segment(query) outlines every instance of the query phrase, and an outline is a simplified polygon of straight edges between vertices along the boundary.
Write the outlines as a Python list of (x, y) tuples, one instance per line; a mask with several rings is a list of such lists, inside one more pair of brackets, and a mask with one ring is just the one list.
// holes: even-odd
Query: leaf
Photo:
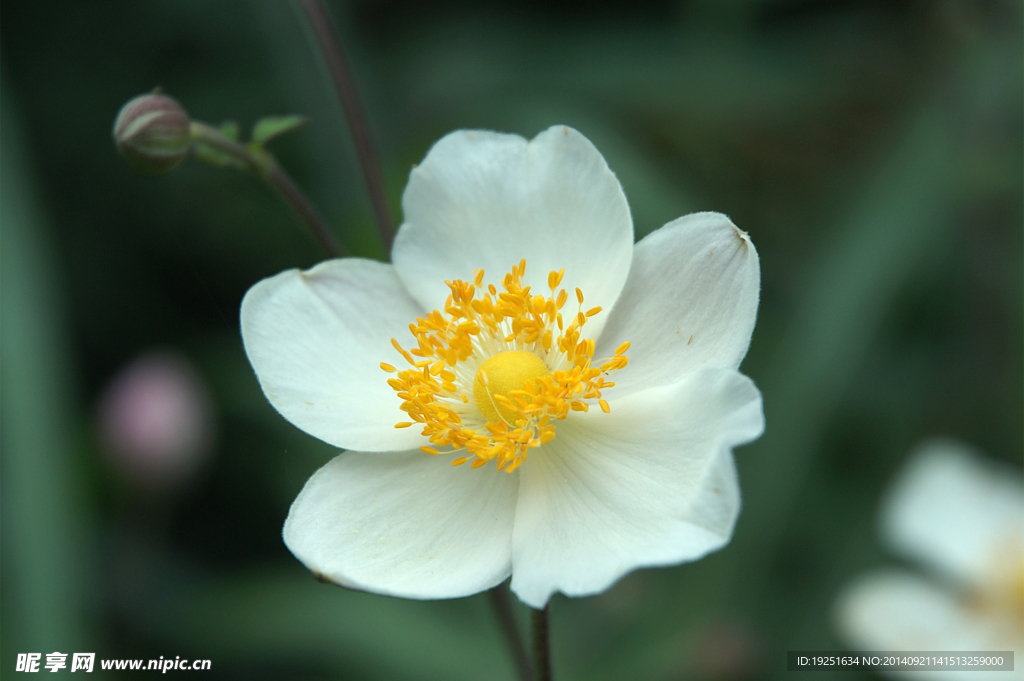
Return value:
[(183, 646), (211, 652), (203, 656), (226, 660), (259, 659), (259, 664), (274, 664), (293, 659), (298, 650), (340, 670), (371, 669), (377, 672), (373, 678), (404, 679), (422, 681), (469, 681), (482, 678), (509, 681), (515, 677), (496, 627), (489, 624), (489, 603), (485, 596), (443, 601), (419, 602), (345, 590), (317, 583), (296, 566), (286, 570), (260, 569), (228, 574), (203, 582), (182, 582), (162, 590), (140, 621), (151, 633)]
[(89, 602), (82, 580), (66, 567), (87, 561), (90, 510), (83, 495), (83, 482), (74, 468), (77, 435), (69, 426), (78, 407), (67, 383), (74, 367), (67, 341), (68, 308), (62, 304), (66, 288), (59, 284), (60, 272), (51, 242), (51, 229), (32, 165), (31, 149), (26, 141), (19, 103), (5, 73), (0, 84), (0, 124), (4, 131), (4, 152), (0, 159), (0, 269), (0, 362), (3, 368), (3, 426), (0, 436), (3, 459), (2, 493), (4, 508), (2, 519), (4, 580), (3, 597), (8, 605), (17, 593), (17, 606), (4, 608), (2, 625), (5, 644), (14, 649), (29, 649), (34, 645), (53, 645), (55, 649), (90, 649), (93, 639), (82, 630), (84, 606)]
[(238, 142), (239, 137), (239, 125), (234, 121), (225, 121), (219, 128), (221, 134), (227, 139)]
[(252, 133), (252, 141), (259, 144), (264, 144), (279, 136), (297, 129), (306, 124), (309, 118), (299, 115), (287, 115), (285, 116), (270, 116), (262, 118), (255, 123)]

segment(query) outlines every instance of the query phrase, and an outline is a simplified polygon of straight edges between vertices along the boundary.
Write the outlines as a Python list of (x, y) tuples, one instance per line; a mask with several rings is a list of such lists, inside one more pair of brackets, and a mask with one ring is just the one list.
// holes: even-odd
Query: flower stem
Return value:
[(341, 257), (343, 252), (332, 235), (328, 226), (308, 198), (268, 152), (255, 153), (246, 146), (227, 138), (218, 129), (198, 121), (190, 121), (190, 132), (193, 142), (199, 142), (227, 155), (241, 168), (257, 175), (273, 186), (298, 214), (324, 249), (332, 258)]
[(549, 619), (549, 603), (542, 610), (531, 610), (532, 620), (534, 667), (536, 674), (536, 681), (552, 681), (550, 654)]
[(516, 667), (520, 681), (535, 681), (530, 661), (512, 610), (512, 606), (507, 592), (503, 584), (489, 590), (489, 595), (503, 633), (507, 642), (510, 654)]
[(393, 222), (387, 207), (380, 168), (347, 60), (321, 0), (299, 0), (325, 61), (337, 95), (347, 120), (368, 191), (381, 238), (386, 250), (390, 251), (394, 236)]

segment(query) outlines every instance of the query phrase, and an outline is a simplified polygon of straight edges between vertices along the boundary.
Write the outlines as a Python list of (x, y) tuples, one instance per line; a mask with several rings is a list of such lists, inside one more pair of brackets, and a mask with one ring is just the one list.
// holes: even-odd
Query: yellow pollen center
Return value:
[(550, 374), (550, 370), (543, 360), (531, 351), (513, 350), (498, 353), (484, 361), (477, 372), (473, 388), (473, 398), (482, 415), (490, 422), (497, 422), (501, 421), (514, 426), (518, 417), (518, 411), (508, 398), (511, 391), (522, 391), (528, 382)]
[(432, 311), (409, 325), (415, 343), (407, 349), (394, 337), (391, 343), (409, 367), (401, 369), (382, 361), (381, 368), (394, 376), (388, 380), (409, 419), (395, 424), (396, 429), (417, 426), (430, 443), (420, 448), (429, 455), (456, 455), (450, 464), (479, 468), (494, 460), (497, 470), (512, 474), (531, 452), (556, 438), (556, 424), (568, 418), (572, 412), (586, 412), (594, 405), (606, 414), (612, 409), (602, 392), (615, 386), (610, 374), (627, 366), (628, 341), (619, 345), (611, 356), (595, 357), (596, 341), (583, 335), (588, 320), (601, 312), (601, 306), (585, 308), (583, 291), (575, 287), (575, 311), (568, 291), (560, 286), (565, 270), (550, 271), (547, 278), (548, 295), (536, 293), (523, 280), (527, 263), (523, 260), (504, 276), (499, 286), (484, 283), (484, 270), (475, 270), (473, 281), (445, 281), (451, 292), (442, 309)]

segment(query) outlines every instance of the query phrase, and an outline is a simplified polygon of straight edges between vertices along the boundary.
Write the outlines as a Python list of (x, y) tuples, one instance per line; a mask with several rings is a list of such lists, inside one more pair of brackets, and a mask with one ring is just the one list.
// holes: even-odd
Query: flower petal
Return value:
[(268, 400), (284, 417), (303, 430), (335, 446), (373, 451), (392, 451), (416, 447), (427, 442), (416, 428), (394, 429), (395, 423), (408, 420), (379, 363), (400, 360), (389, 339), (408, 334), (407, 325), (424, 312), (408, 295), (389, 264), (352, 258), (327, 261), (305, 272), (289, 270), (257, 283), (247, 292), (241, 307), (241, 326), (245, 350)]
[(733, 370), (710, 368), (698, 371), (677, 384), (645, 391), (615, 402), (611, 414), (580, 413), (558, 424), (555, 440), (534, 452), (519, 470), (522, 476), (513, 537), (513, 589), (530, 607), (541, 608), (556, 589), (573, 597), (601, 592), (626, 573), (638, 567), (675, 564), (696, 559), (727, 544), (739, 509), (739, 492), (730, 448), (758, 437), (764, 428), (760, 395), (751, 381)]
[(510, 571), (511, 540), (517, 484), (513, 476), (465, 467), (454, 468), (445, 460), (415, 450), (382, 457), (356, 452), (342, 453), (313, 475), (293, 504), (284, 527), (284, 541), (293, 554), (316, 575), (343, 586), (393, 596), (424, 599), (462, 597), (492, 587), (506, 578)]
[(616, 395), (621, 396), (642, 388), (673, 383), (699, 366), (738, 367), (746, 353), (754, 326), (759, 299), (760, 275), (758, 255), (749, 238), (724, 215), (707, 212), (684, 216), (651, 233), (636, 245), (628, 280), (599, 340), (596, 357), (609, 357), (622, 342), (631, 341), (628, 369), (615, 373)]
[[(403, 197), (405, 220), (397, 235), (391, 258), (408, 291), (428, 310), (442, 309), (449, 292), (444, 280), (472, 280), (475, 269), (486, 269), (486, 281), (496, 283), (522, 259), (527, 259), (526, 283), (539, 293), (547, 291), (548, 272), (565, 268), (563, 285), (570, 293), (579, 286), (586, 296), (585, 309), (598, 305), (609, 311), (619, 295), (629, 270), (633, 243), (632, 223), (626, 199), (619, 183), (596, 148), (579, 132), (563, 126), (551, 127), (529, 142), (519, 136), (485, 131), (456, 131), (439, 140), (412, 172)], [(593, 338), (599, 332), (605, 316), (599, 315), (586, 325)]]
[[(855, 649), (875, 651), (900, 650), (908, 651), (1021, 650), (1021, 642), (1014, 637), (1012, 628), (1001, 628), (998, 622), (972, 610), (966, 603), (922, 578), (903, 571), (885, 570), (864, 576), (843, 590), (836, 603), (834, 619), (839, 632)], [(962, 679), (987, 678), (988, 673), (946, 671), (941, 678)], [(933, 678), (934, 672), (920, 672), (922, 677)], [(1024, 678), (1024, 674), (1012, 675), (1009, 678)]]
[(933, 440), (922, 445), (910, 460), (888, 494), (882, 508), (882, 524), (883, 536), (893, 551), (907, 557), (922, 561), (943, 575), (977, 586), (992, 576), (989, 571), (1008, 549), (1021, 554), (1021, 538), (1024, 534), (1024, 489), (1019, 471), (987, 461), (966, 445), (950, 440)]

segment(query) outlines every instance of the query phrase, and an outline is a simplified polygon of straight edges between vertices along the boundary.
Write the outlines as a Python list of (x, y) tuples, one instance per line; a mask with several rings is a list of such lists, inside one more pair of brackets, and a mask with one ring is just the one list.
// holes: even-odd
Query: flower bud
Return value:
[(115, 120), (113, 131), (113, 137), (120, 153), (135, 170), (148, 175), (155, 175), (170, 171), (183, 161), (188, 154), (191, 144), (189, 115), (174, 98), (160, 94), (147, 94), (133, 98), (122, 107)]
[(212, 400), (202, 379), (187, 360), (176, 354), (155, 350), (138, 357), (115, 376), (104, 391), (99, 406), (98, 420), (102, 447), (114, 469), (137, 487), (152, 490), (173, 487), (189, 479), (201, 466), (211, 449), (214, 436), (214, 416)]

